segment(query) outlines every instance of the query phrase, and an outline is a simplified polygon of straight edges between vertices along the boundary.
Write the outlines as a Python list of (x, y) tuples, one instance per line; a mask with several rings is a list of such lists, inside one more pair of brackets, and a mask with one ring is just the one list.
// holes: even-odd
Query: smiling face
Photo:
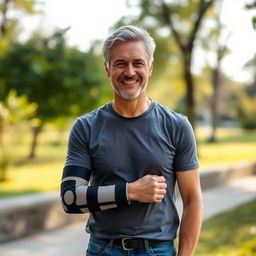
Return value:
[(132, 100), (144, 95), (145, 97), (145, 90), (147, 86), (148, 82), (148, 78), (151, 76), (153, 68), (153, 62), (149, 62), (147, 53), (145, 47), (144, 43), (141, 41), (133, 41), (129, 42), (125, 42), (118, 44), (111, 49), (110, 55), (110, 59), (108, 65), (105, 62), (105, 68), (107, 76), (110, 78), (114, 91), (115, 97), (120, 97), (127, 100)]

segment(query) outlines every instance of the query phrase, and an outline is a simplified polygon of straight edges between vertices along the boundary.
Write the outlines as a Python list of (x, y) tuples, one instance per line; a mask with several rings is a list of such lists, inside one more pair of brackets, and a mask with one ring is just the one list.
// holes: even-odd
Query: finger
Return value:
[(161, 202), (163, 200), (164, 196), (165, 195), (159, 195), (155, 197), (156, 201), (157, 202)]
[(163, 176), (158, 176), (156, 175), (154, 176), (156, 181), (160, 183), (166, 182), (165, 181), (165, 177)]
[(161, 189), (166, 189), (167, 188), (167, 184), (165, 183), (158, 183), (158, 188)]
[(159, 203), (164, 199), (165, 195), (158, 195), (157, 198), (157, 200)]
[(166, 194), (166, 190), (164, 189), (160, 189), (157, 191), (157, 195), (165, 195)]

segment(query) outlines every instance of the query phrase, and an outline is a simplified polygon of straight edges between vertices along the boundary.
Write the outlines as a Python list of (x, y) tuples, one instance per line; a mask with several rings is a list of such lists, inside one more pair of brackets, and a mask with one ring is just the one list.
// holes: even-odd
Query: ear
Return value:
[(107, 62), (104, 62), (104, 66), (106, 74), (106, 75), (109, 79), (110, 75), (110, 74), (108, 66), (106, 63)]
[(149, 76), (151, 76), (153, 71), (154, 63), (154, 61), (153, 61), (148, 65), (150, 65), (149, 68)]

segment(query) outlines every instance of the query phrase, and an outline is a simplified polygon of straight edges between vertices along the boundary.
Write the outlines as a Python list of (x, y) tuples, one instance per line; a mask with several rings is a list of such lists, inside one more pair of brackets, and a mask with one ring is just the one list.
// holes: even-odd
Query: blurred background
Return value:
[[(148, 97), (176, 111), (187, 115), (196, 132), (200, 163), (203, 170), (215, 166), (252, 161), (256, 159), (256, 0), (96, 0), (92, 1), (74, 0), (0, 0), (0, 200), (22, 195), (58, 190), (65, 158), (69, 130), (76, 117), (86, 113), (110, 101), (112, 97), (112, 89), (104, 73), (101, 49), (103, 39), (117, 27), (127, 24), (139, 25), (147, 29), (156, 40), (155, 67), (148, 89)], [(255, 225), (254, 231), (242, 238), (244, 244), (237, 243), (238, 249), (246, 248), (244, 254), (228, 254), (235, 243), (223, 239), (225, 255), (256, 255), (255, 219), (251, 218)], [(197, 253), (204, 256), (212, 245), (202, 240), (204, 251)], [(222, 255), (216, 246), (212, 255)], [(256, 216), (255, 200), (251, 216)]]

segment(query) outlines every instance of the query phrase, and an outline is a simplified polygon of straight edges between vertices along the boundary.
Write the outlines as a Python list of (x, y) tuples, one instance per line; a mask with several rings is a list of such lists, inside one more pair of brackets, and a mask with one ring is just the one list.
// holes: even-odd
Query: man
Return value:
[(153, 69), (153, 56), (155, 45), (153, 38), (143, 29), (133, 26), (123, 26), (106, 39), (103, 46), (103, 53), (106, 73), (112, 84), (114, 95), (113, 101), (77, 119), (73, 126), (70, 134), (66, 164), (64, 169), (61, 190), (61, 197), (64, 210), (68, 213), (82, 213), (91, 212), (86, 228), (91, 236), (87, 252), (87, 256), (96, 255), (161, 255), (165, 256), (176, 255), (176, 250), (173, 244), (179, 224), (178, 214), (173, 201), (175, 184), (177, 180), (183, 203), (183, 212), (180, 228), (178, 251), (178, 256), (189, 256), (193, 255), (200, 231), (202, 205), (195, 140), (191, 126), (185, 117), (153, 101), (146, 96), (146, 88)]

